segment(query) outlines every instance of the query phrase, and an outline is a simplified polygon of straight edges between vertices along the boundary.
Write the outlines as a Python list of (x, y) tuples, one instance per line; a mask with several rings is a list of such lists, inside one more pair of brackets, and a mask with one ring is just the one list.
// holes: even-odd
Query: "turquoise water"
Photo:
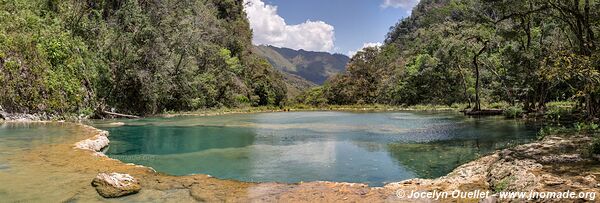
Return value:
[(106, 122), (96, 123), (97, 127), (110, 131), (111, 142), (107, 155), (124, 161), (152, 167), (158, 171), (173, 175), (208, 174), (218, 178), (257, 182), (293, 182), (322, 180), (329, 181), (367, 183), (373, 187), (412, 178), (433, 178), (445, 175), (458, 166), (497, 149), (528, 142), (535, 138), (537, 128), (520, 122), (495, 117), (481, 118), (470, 118), (451, 113), (409, 113), (405, 112), (389, 113), (309, 112), (283, 112), (201, 117), (154, 118), (129, 121), (120, 121), (126, 125), (110, 126)]

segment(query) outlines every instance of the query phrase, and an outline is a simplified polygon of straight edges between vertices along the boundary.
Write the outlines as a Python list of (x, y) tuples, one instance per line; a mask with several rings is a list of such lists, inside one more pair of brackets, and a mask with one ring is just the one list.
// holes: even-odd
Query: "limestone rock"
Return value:
[(588, 175), (586, 176), (581, 178), (582, 182), (581, 180), (582, 183), (587, 185), (588, 186), (594, 188), (592, 187), (596, 187), (598, 186), (598, 182), (596, 180), (596, 176), (594, 175)]
[(92, 182), (92, 186), (95, 187), (97, 192), (102, 196), (106, 198), (115, 198), (137, 193), (141, 190), (141, 186), (137, 180), (128, 174), (112, 173), (108, 174), (106, 173), (101, 173), (96, 176)]
[(575, 163), (580, 162), (585, 160), (578, 154), (562, 154), (560, 155), (553, 155), (543, 156), (540, 158), (540, 162), (543, 163)]
[(493, 164), (489, 173), (488, 181), (494, 189), (498, 189), (512, 191), (529, 191), (535, 188), (541, 181), (540, 177), (536, 176), (534, 173), (542, 169), (542, 165), (534, 161), (535, 160), (526, 159), (524, 160), (513, 160), (509, 161), (505, 160), (501, 160)]
[(101, 131), (100, 133), (92, 138), (81, 141), (75, 144), (75, 148), (93, 151), (98, 152), (108, 145), (110, 141), (107, 137), (109, 133), (105, 131)]
[(558, 185), (565, 184), (566, 181), (562, 179), (559, 177), (553, 175), (547, 174), (543, 174), (542, 177), (543, 182), (548, 186), (554, 186)]

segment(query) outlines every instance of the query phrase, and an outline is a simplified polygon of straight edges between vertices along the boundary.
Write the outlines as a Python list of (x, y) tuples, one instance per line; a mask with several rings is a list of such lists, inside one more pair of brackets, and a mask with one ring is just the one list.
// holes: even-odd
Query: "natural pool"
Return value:
[(443, 176), (458, 166), (497, 149), (528, 142), (534, 139), (537, 131), (535, 126), (512, 120), (506, 120), (500, 117), (470, 118), (454, 113), (398, 112), (389, 113), (313, 112), (282, 112), (278, 113), (239, 114), (219, 116), (186, 116), (170, 118), (152, 118), (127, 121), (121, 126), (110, 126), (106, 121), (94, 123), (96, 127), (110, 131), (111, 144), (107, 152), (109, 156), (127, 162), (150, 166), (158, 171), (173, 175), (208, 174), (218, 178), (257, 182), (294, 182), (323, 180), (328, 181), (366, 183), (373, 187), (412, 178), (433, 178)]

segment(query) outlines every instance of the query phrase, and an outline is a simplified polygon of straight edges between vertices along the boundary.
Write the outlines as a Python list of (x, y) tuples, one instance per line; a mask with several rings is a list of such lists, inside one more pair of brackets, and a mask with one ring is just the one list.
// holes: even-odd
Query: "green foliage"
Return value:
[(7, 111), (62, 113), (83, 112), (87, 114), (98, 106), (113, 108), (120, 112), (134, 114), (152, 114), (167, 111), (175, 111), (242, 105), (253, 102), (257, 105), (279, 105), (283, 100), (286, 90), (281, 76), (266, 63), (257, 59), (251, 52), (251, 32), (243, 8), (243, 1), (197, 0), (146, 2), (127, 0), (117, 2), (102, 0), (90, 2), (82, 1), (26, 0), (22, 1), (2, 0), (0, 4), (0, 68), (0, 83), (8, 87), (0, 89), (0, 103)]
[(519, 118), (523, 116), (524, 115), (524, 111), (523, 111), (522, 107), (516, 106), (511, 106), (506, 108), (505, 108), (503, 113), (506, 118)]
[(235, 98), (236, 101), (239, 106), (242, 106), (246, 104), (249, 104), (250, 102), (249, 98), (243, 95), (236, 95)]
[[(584, 0), (568, 1), (509, 0), (505, 1), (469, 0), (421, 0), (409, 17), (402, 20), (390, 29), (384, 46), (375, 50), (366, 50), (352, 57), (347, 73), (331, 78), (326, 86), (326, 97), (330, 104), (380, 103), (393, 105), (438, 104), (468, 103), (470, 107), (480, 108), (480, 104), (490, 104), (488, 108), (508, 108), (509, 117), (515, 117), (523, 112), (509, 106), (522, 105), (522, 110), (528, 112), (546, 112), (548, 119), (559, 121), (573, 119), (573, 114), (597, 118), (600, 114), (600, 53), (598, 47), (600, 43), (597, 34), (600, 30), (596, 22), (600, 22), (600, 15), (593, 11), (600, 10), (600, 5), (596, 2), (588, 3)], [(548, 102), (566, 100), (574, 101), (573, 108), (560, 107)]]
[(486, 106), (487, 108), (494, 109), (507, 109), (512, 107), (514, 107), (509, 104), (509, 103), (505, 101), (500, 101), (502, 102), (494, 102), (487, 105)]
[(511, 183), (513, 183), (516, 179), (516, 177), (511, 175), (504, 178), (494, 185), (494, 192), (501, 192), (507, 190)]
[(550, 102), (546, 104), (546, 108), (545, 117), (550, 120), (552, 121), (571, 120), (573, 115), (573, 111), (575, 110), (575, 103), (573, 102), (563, 101), (565, 102)]
[(243, 70), (243, 68), (241, 64), (240, 63), (240, 59), (239, 61), (238, 57), (232, 57), (231, 55), (231, 51), (227, 49), (223, 48), (222, 48), (219, 53), (219, 55), (221, 58), (221, 59), (225, 61), (228, 70), (233, 72), (237, 74), (241, 74)]
[[(42, 14), (47, 8), (33, 2), (5, 0), (0, 2), (0, 28), (0, 83), (3, 87), (0, 91), (0, 104), (6, 111), (29, 112), (54, 112), (61, 113), (82, 111), (87, 106), (93, 105), (94, 94), (92, 88), (88, 82), (95, 79), (96, 66), (93, 62), (96, 55), (88, 50), (88, 47), (81, 38), (71, 36), (70, 31), (62, 29), (65, 23), (49, 15)], [(60, 5), (53, 5), (53, 10), (58, 9)]]
[(597, 123), (589, 122), (579, 122), (574, 124), (575, 126), (575, 130), (580, 133), (592, 133), (600, 131), (600, 127)]
[(548, 136), (553, 135), (559, 135), (564, 134), (573, 133), (573, 130), (565, 127), (563, 126), (543, 126), (545, 127), (541, 128), (537, 135), (538, 139), (542, 140), (543, 139)]
[(538, 139), (542, 139), (549, 135), (559, 135), (570, 134), (568, 135), (577, 134), (590, 134), (599, 133), (600, 131), (600, 127), (597, 123), (591, 122), (577, 122), (573, 124), (572, 123), (571, 127), (567, 127), (562, 125), (555, 125), (543, 126), (538, 133)]
[(597, 137), (594, 137), (591, 144), (588, 149), (589, 154), (592, 155), (600, 155), (600, 137), (596, 136)]
[(303, 104), (311, 105), (312, 106), (321, 107), (327, 105), (328, 102), (324, 95), (324, 88), (322, 87), (317, 87), (309, 90), (305, 92), (297, 97), (298, 103)]
[(459, 110), (467, 109), (468, 108), (468, 104), (464, 103), (455, 103), (451, 105), (451, 108)]
[(577, 104), (576, 102), (570, 101), (552, 101), (554, 102), (550, 102), (546, 103), (546, 107), (549, 109), (574, 109)]

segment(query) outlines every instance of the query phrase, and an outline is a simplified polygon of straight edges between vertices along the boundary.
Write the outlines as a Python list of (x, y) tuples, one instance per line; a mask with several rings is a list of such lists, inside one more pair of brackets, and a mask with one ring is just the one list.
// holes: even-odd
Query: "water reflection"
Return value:
[(446, 174), (459, 165), (474, 159), (483, 154), (515, 144), (527, 142), (534, 138), (536, 128), (512, 121), (494, 118), (473, 119), (450, 113), (358, 113), (336, 112), (298, 112), (294, 113), (270, 113), (201, 117), (181, 117), (165, 119), (158, 118), (126, 121), (124, 126), (108, 127), (103, 122), (97, 125), (111, 131), (111, 144), (108, 155), (129, 162), (150, 166), (160, 171), (176, 175), (182, 175), (198, 173), (208, 174), (221, 178), (265, 182), (273, 181), (290, 182), (321, 180), (367, 183), (374, 186), (416, 177), (431, 178)]
[(249, 128), (225, 127), (202, 127), (194, 126), (190, 127), (170, 126), (157, 126), (149, 125), (144, 127), (136, 126), (127, 126), (116, 128), (109, 128), (111, 135), (110, 153), (117, 154), (151, 154), (155, 155), (189, 153), (212, 149), (235, 148), (240, 148), (252, 145), (254, 143), (256, 136), (255, 132)]

